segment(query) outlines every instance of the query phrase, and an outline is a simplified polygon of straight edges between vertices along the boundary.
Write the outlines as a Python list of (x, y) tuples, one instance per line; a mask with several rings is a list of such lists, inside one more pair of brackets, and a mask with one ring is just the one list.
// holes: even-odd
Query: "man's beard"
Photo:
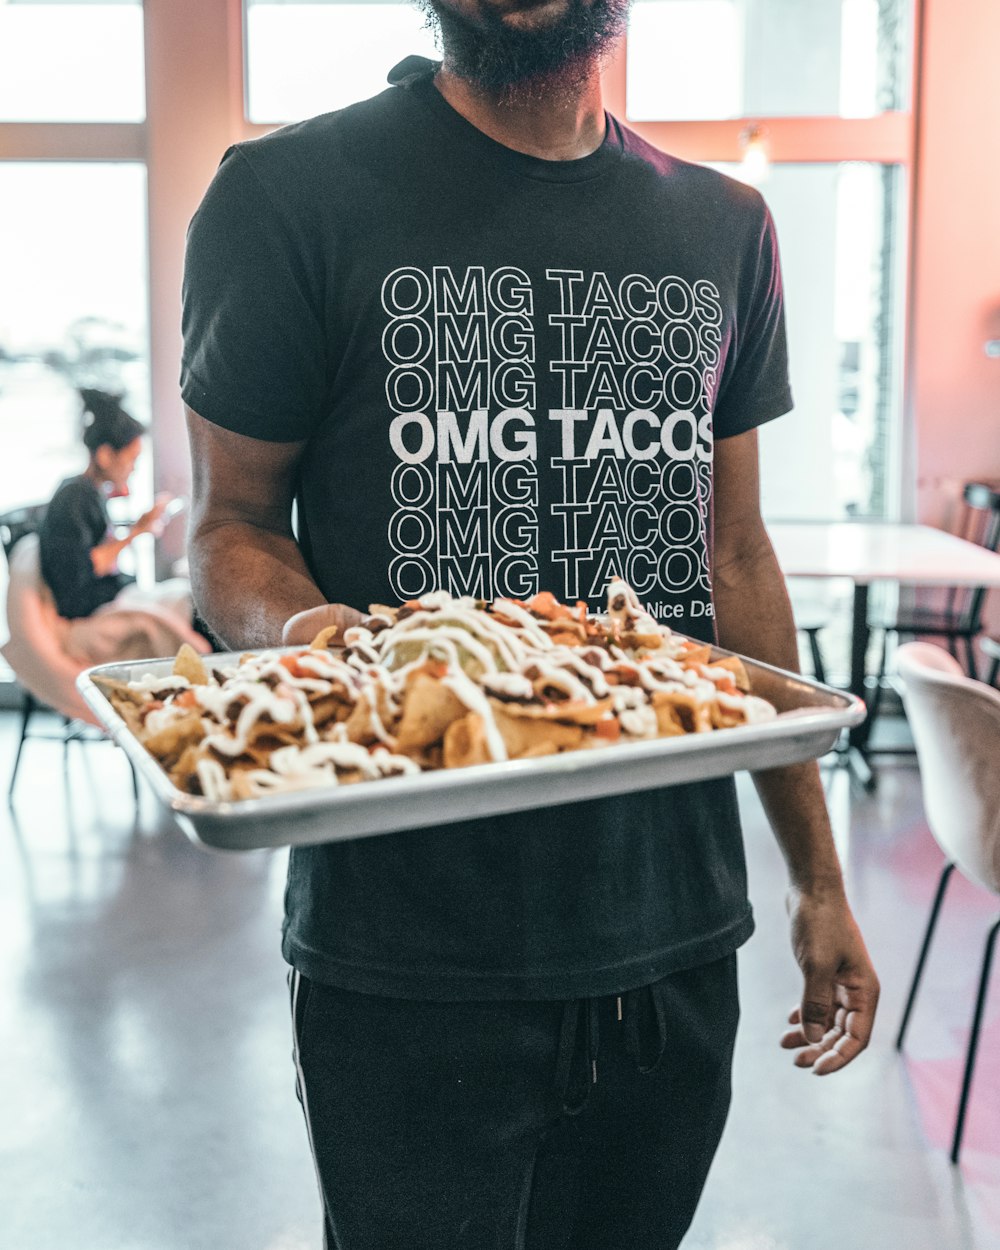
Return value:
[(596, 60), (625, 32), (630, 0), (595, 0), (588, 6), (581, 0), (568, 0), (566, 11), (552, 23), (538, 29), (507, 26), (499, 13), (484, 4), (479, 6), (475, 21), (438, 0), (417, 0), (431, 27), (440, 31), (446, 69), (484, 91), (510, 103), (519, 100), (547, 97), (573, 88), (581, 83)]

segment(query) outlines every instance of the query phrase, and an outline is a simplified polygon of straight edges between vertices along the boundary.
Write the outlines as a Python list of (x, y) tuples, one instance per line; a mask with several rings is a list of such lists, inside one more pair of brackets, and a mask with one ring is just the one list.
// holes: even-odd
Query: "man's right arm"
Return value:
[[(291, 518), (296, 468), (306, 443), (279, 443), (250, 438), (219, 427), (186, 408), (193, 469), (191, 526), (189, 538), (189, 560), (193, 594), (200, 613), (217, 637), (234, 650), (282, 645), (282, 641), (306, 641), (328, 623), (345, 627), (361, 619), (361, 614), (339, 605), (329, 605), (310, 574), (293, 535)], [(285, 628), (298, 617), (299, 630)]]

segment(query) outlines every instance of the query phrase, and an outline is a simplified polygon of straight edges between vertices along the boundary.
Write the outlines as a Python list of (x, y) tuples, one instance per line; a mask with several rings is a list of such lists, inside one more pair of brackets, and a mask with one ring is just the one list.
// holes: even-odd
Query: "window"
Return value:
[[(907, 220), (912, 134), (908, 115), (914, 0), (634, 0), (623, 68), (611, 76), (612, 102), (651, 143), (686, 159), (707, 163), (758, 184), (775, 218), (783, 260), (794, 414), (761, 428), (762, 504), (768, 519), (837, 519), (858, 516), (894, 518), (900, 514), (902, 483), (902, 377)], [(829, 670), (835, 676), (849, 670), (849, 589), (834, 582), (796, 587), (796, 596), (827, 607), (831, 628), (823, 634)], [(746, 143), (755, 130), (769, 151), (761, 179), (754, 179)]]
[[(2, 509), (47, 501), (62, 478), (85, 468), (87, 454), (81, 445), (79, 386), (123, 392), (128, 410), (146, 425), (149, 419), (145, 205), (145, 169), (138, 164), (18, 162), (0, 162), (0, 442), (7, 454), (0, 458), (0, 498)], [(140, 460), (132, 498), (121, 505), (129, 515), (137, 515), (152, 498), (150, 455)]]
[(904, 68), (909, 49), (908, 5), (900, 0), (721, 0), (636, 0), (630, 20), (627, 69), (629, 117), (634, 120), (701, 120), (762, 116), (826, 116), (865, 117), (905, 106)]
[(89, 121), (138, 122), (145, 117), (142, 0), (60, 0), (0, 0), (0, 121), (48, 122), (85, 122)]
[(432, 36), (425, 27), (423, 15), (413, 3), (382, 2), (378, 0), (349, 0), (343, 3), (315, 0), (311, 3), (285, 3), (281, 0), (245, 0), (247, 105), (249, 119), (254, 123), (287, 122), (332, 111), (384, 90), (388, 71), (408, 54), (437, 56)]
[[(796, 407), (792, 417), (761, 427), (762, 493), (765, 514), (773, 520), (840, 519), (850, 517), (885, 518), (896, 513), (902, 321), (902, 176), (899, 167), (861, 162), (819, 164), (790, 163), (772, 166), (761, 189), (774, 216), (782, 258), (792, 388)], [(739, 166), (717, 166), (726, 173), (739, 176)]]

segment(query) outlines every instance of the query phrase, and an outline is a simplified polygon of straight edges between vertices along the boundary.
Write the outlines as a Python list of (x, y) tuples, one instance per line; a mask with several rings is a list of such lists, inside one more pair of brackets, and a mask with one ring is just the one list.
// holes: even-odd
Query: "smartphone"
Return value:
[(166, 506), (161, 516), (161, 521), (166, 522), (181, 513), (188, 505), (188, 501), (186, 497), (182, 496), (176, 496)]

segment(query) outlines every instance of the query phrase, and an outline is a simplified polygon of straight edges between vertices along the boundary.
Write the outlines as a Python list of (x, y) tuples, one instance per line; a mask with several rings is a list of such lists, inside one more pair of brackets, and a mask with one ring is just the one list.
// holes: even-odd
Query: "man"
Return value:
[[(541, 589), (597, 607), (610, 574), (626, 575), (655, 616), (686, 632), (724, 645), (792, 669), (797, 656), (785, 589), (759, 515), (756, 426), (789, 410), (779, 269), (772, 225), (759, 195), (727, 179), (656, 152), (602, 110), (599, 56), (625, 24), (623, 0), (428, 0), (443, 33), (443, 66), (409, 58), (377, 98), (230, 150), (191, 228), (186, 286), (184, 383), (196, 480), (191, 560), (199, 606), (215, 633), (236, 648), (309, 640), (324, 624), (350, 625), (370, 602), (401, 602), (429, 591), (526, 597)], [(290, 964), (299, 1083), (323, 1198), (327, 1246), (353, 1250), (676, 1248), (690, 1222), (726, 1117), (737, 1014), (735, 951), (753, 931), (733, 781), (725, 780), (291, 851), (283, 950)], [(757, 785), (789, 866), (793, 944), (806, 983), (783, 1043), (817, 1074), (838, 1071), (867, 1045), (879, 987), (847, 904), (815, 765), (758, 775)]]

